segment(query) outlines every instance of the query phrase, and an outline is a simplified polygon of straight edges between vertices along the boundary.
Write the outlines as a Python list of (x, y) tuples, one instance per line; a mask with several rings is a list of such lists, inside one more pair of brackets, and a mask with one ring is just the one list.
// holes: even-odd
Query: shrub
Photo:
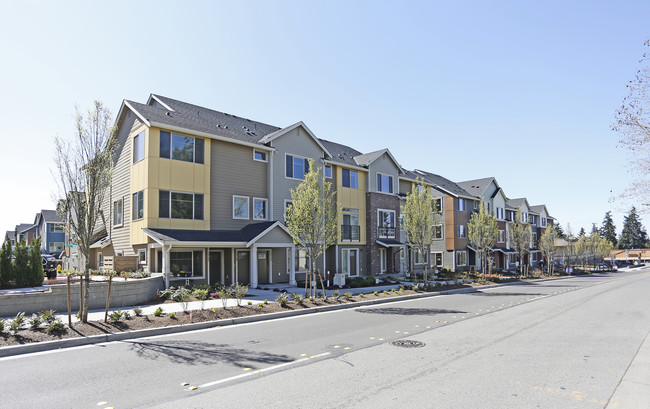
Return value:
[(180, 287), (174, 291), (171, 295), (171, 299), (176, 302), (188, 302), (192, 294), (190, 290), (184, 287)]
[(258, 307), (262, 308), (263, 306), (264, 308), (264, 303), (260, 302), (259, 304), (258, 302)]
[(249, 306), (253, 304), (252, 301), (248, 301), (247, 303)]
[(10, 323), (10, 327), (13, 331), (17, 331), (20, 330), (24, 321), (24, 312), (19, 312), (13, 319), (11, 325)]
[(198, 288), (194, 288), (192, 292), (192, 295), (199, 300), (206, 300), (210, 297), (209, 290), (210, 289)]
[(157, 317), (160, 317), (162, 315), (163, 311), (162, 307), (158, 307), (154, 312), (153, 315)]
[(243, 285), (239, 283), (235, 283), (237, 284), (232, 285), (230, 290), (232, 294), (233, 294), (237, 301), (237, 305), (240, 306), (243, 299), (247, 294), (248, 290), (248, 286)]
[(32, 330), (36, 330), (39, 329), (39, 328), (42, 323), (42, 317), (34, 313), (30, 319), (30, 327)]
[(131, 318), (131, 315), (129, 311), (123, 311), (122, 316), (123, 314), (123, 318), (127, 320)]
[(332, 294), (333, 298), (334, 296), (337, 300), (340, 295), (340, 291), (337, 289), (338, 290), (333, 290)]
[(55, 310), (51, 309), (49, 309), (39, 313), (43, 321), (44, 321), (49, 324), (53, 323), (52, 322), (56, 321), (56, 317), (54, 316)]
[(4, 331), (5, 325), (5, 321), (1, 319), (0, 320), (0, 332)]
[(133, 309), (135, 315), (139, 317), (140, 316), (142, 316), (143, 310), (141, 308), (137, 307), (135, 307), (134, 310)]
[(66, 330), (65, 325), (59, 320), (57, 319), (52, 322), (51, 322), (46, 330), (47, 333), (50, 334), (54, 333), (54, 334), (63, 332)]
[(123, 273), (121, 274), (132, 278), (147, 278), (151, 276), (151, 273), (146, 271), (139, 270), (139, 271), (134, 272), (126, 274), (127, 273)]
[(160, 291), (159, 292), (159, 296), (164, 299), (167, 300), (171, 299), (172, 294), (176, 291), (176, 287), (172, 286), (168, 287), (170, 288)]
[(14, 271), (12, 263), (13, 252), (10, 240), (7, 238), (3, 244), (0, 253), (0, 288), (5, 288), (8, 286), (9, 282), (14, 280)]
[(286, 294), (283, 293), (283, 294), (278, 295), (276, 298), (276, 302), (278, 302), (279, 303), (281, 307), (286, 307), (288, 303), (289, 300)]
[(175, 313), (173, 312), (171, 312), (168, 314), (169, 318), (174, 319), (176, 319)]
[(378, 292), (377, 291), (373, 291), (373, 295), (377, 296), (378, 294)]
[(120, 321), (123, 315), (122, 311), (118, 310), (119, 311), (114, 311), (109, 314), (109, 318), (113, 321)]
[(348, 299), (348, 300), (352, 298), (352, 296), (353, 296), (351, 292), (346, 292), (342, 295), (347, 299)]
[(28, 254), (28, 263), (26, 281), (28, 286), (42, 286), (45, 276), (43, 265), (43, 260), (41, 254), (41, 237), (39, 237), (31, 243)]
[(230, 289), (224, 287), (217, 291), (217, 296), (221, 302), (223, 309), (227, 309), (227, 300), (232, 297), (232, 293)]
[(14, 252), (13, 269), (15, 282), (17, 287), (23, 287), (27, 284), (28, 280), (28, 250), (24, 239), (15, 244)]
[(263, 301), (264, 305), (267, 305), (268, 303), (268, 299), (266, 299)]
[(291, 296), (292, 300), (296, 302), (297, 304), (302, 305), (304, 300), (303, 297), (296, 293), (292, 293)]

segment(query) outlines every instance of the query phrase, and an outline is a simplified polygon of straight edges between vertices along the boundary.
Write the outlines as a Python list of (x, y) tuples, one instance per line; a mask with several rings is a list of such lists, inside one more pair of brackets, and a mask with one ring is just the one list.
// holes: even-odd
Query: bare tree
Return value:
[(77, 107), (75, 118), (75, 134), (70, 139), (55, 138), (55, 155), (56, 169), (54, 173), (58, 188), (57, 197), (59, 205), (57, 209), (62, 219), (67, 221), (70, 236), (78, 245), (79, 251), (83, 258), (83, 302), (80, 310), (82, 322), (87, 322), (89, 299), (90, 273), (90, 249), (94, 236), (100, 225), (102, 204), (111, 179), (114, 153), (117, 145), (116, 128), (113, 124), (111, 112), (99, 101), (95, 101), (92, 109), (84, 114)]
[(436, 222), (436, 214), (433, 205), (433, 199), (428, 187), (424, 183), (423, 179), (418, 178), (417, 183), (407, 195), (406, 200), (401, 210), (403, 217), (403, 227), (407, 234), (409, 242), (413, 247), (423, 258), (426, 261), (424, 273), (424, 285), (427, 286), (428, 276), (429, 261), (428, 253), (434, 238), (434, 225)]
[(548, 268), (548, 273), (550, 277), (553, 273), (553, 264), (551, 263), (556, 249), (556, 240), (558, 239), (558, 235), (557, 228), (553, 225), (549, 225), (546, 229), (544, 233), (541, 237), (539, 242), (539, 246), (542, 253), (546, 260)]

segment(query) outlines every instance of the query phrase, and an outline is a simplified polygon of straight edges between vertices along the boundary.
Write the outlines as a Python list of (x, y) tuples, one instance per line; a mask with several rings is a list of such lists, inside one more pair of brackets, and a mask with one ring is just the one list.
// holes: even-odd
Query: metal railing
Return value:
[(341, 240), (354, 241), (360, 241), (360, 226), (356, 225), (341, 225)]

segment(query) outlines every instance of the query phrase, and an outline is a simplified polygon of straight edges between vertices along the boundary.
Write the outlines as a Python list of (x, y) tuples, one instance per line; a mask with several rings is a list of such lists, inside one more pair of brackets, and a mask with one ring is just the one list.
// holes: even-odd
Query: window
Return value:
[(377, 192), (389, 193), (393, 193), (393, 180), (392, 176), (382, 174), (378, 173), (377, 176)]
[(145, 216), (143, 215), (144, 207), (144, 202), (143, 204), (144, 196), (144, 191), (142, 190), (133, 194), (132, 207), (132, 220), (136, 220), (141, 219)]
[(524, 223), (528, 222), (528, 213), (526, 212), (522, 212), (521, 217), (521, 221)]
[(341, 227), (342, 231), (341, 230), (342, 235), (341, 239), (344, 241), (360, 241), (360, 231), (358, 209), (353, 209), (345, 208), (342, 209), (343, 213), (343, 223)]
[(497, 207), (496, 210), (496, 218), (502, 220), (504, 219), (504, 210), (503, 208)]
[(465, 266), (467, 263), (467, 252), (465, 251), (458, 251), (456, 254), (456, 265), (459, 266)]
[(288, 210), (292, 205), (292, 200), (288, 199), (285, 199), (284, 202), (284, 217), (286, 221), (287, 212)]
[(382, 273), (386, 272), (387, 268), (387, 258), (386, 249), (384, 248), (380, 248), (380, 273)]
[(48, 223), (49, 227), (49, 232), (56, 233), (60, 233), (64, 232), (64, 229), (63, 224), (57, 223)]
[(188, 251), (170, 252), (170, 270), (173, 276), (188, 277), (203, 277), (203, 251), (199, 250), (195, 251)]
[(532, 238), (531, 247), (536, 247), (537, 243), (537, 232), (532, 232)]
[(499, 230), (498, 235), (498, 243), (505, 243), (505, 230)]
[(142, 132), (135, 136), (133, 140), (133, 163), (138, 162), (144, 158), (144, 151), (145, 147), (144, 136), (144, 130)]
[(465, 238), (466, 236), (466, 226), (464, 225), (458, 225), (458, 238)]
[(342, 169), (342, 186), (345, 187), (356, 189), (358, 189), (358, 172), (353, 170), (346, 169)]
[(58, 253), (63, 251), (64, 249), (64, 243), (62, 242), (50, 242), (48, 247), (49, 253)]
[(465, 211), (465, 199), (459, 198), (458, 199), (458, 210), (461, 211)]
[(162, 218), (203, 220), (204, 212), (203, 194), (199, 194), (159, 190), (159, 217)]
[(267, 162), (267, 153), (262, 151), (254, 150), (254, 154), (253, 159), (257, 161)]
[(332, 169), (331, 165), (325, 165), (324, 168), (324, 174), (326, 178), (332, 178)]
[(253, 211), (253, 220), (267, 220), (267, 199), (253, 198), (253, 204), (254, 202)]
[(304, 180), (304, 175), (309, 172), (309, 163), (306, 158), (298, 157), (291, 155), (286, 154), (286, 170), (285, 177), (290, 178)]
[(123, 225), (123, 218), (124, 214), (123, 212), (124, 208), (123, 204), (124, 202), (123, 198), (121, 198), (113, 202), (113, 227), (119, 227)]
[(433, 233), (434, 239), (436, 239), (438, 240), (443, 238), (443, 226), (441, 225), (434, 225), (433, 228)]
[(138, 252), (138, 262), (140, 265), (145, 264), (146, 264), (146, 249), (139, 249)]
[(191, 137), (165, 131), (160, 131), (160, 157), (165, 158), (203, 164), (204, 162), (204, 140), (200, 138)]
[(442, 198), (434, 198), (433, 201), (433, 208), (434, 212), (438, 212), (438, 213), (442, 212)]
[(419, 265), (424, 264), (427, 262), (425, 255), (421, 254), (419, 250), (415, 249), (414, 250), (414, 263)]
[(531, 215), (530, 218), (530, 223), (533, 224), (537, 224), (537, 216), (533, 215)]
[(395, 211), (389, 210), (381, 210), (381, 208), (378, 212), (378, 233), (379, 237), (390, 238), (395, 238)]
[(249, 198), (241, 196), (233, 196), (233, 219), (242, 219), (249, 220)]
[(295, 270), (298, 271), (307, 271), (309, 268), (309, 258), (306, 253), (303, 249), (296, 249), (295, 256), (296, 257), (295, 262)]
[(547, 219), (545, 218), (541, 218), (541, 225), (542, 227), (546, 227), (547, 225)]
[(432, 252), (431, 254), (432, 266), (435, 267), (442, 267), (443, 265), (443, 254), (440, 252)]

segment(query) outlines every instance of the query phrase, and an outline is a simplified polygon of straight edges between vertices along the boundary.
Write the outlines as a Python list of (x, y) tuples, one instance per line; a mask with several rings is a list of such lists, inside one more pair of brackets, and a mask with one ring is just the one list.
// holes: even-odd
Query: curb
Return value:
[[(366, 306), (434, 297), (444, 295), (476, 292), (480, 289), (486, 289), (514, 285), (521, 285), (525, 282), (518, 282), (506, 283), (446, 290), (435, 292), (406, 295), (387, 298), (354, 302), (342, 304), (314, 307), (297, 310), (285, 311), (212, 321), (147, 329), (97, 335), (59, 340), (39, 342), (29, 344), (0, 347), (0, 357), (6, 357), (31, 353), (109, 342), (119, 341), (199, 330), (217, 327), (222, 327), (247, 323), (259, 322), (296, 316), (356, 308)], [(536, 280), (536, 282), (570, 278), (575, 278), (572, 276)]]

